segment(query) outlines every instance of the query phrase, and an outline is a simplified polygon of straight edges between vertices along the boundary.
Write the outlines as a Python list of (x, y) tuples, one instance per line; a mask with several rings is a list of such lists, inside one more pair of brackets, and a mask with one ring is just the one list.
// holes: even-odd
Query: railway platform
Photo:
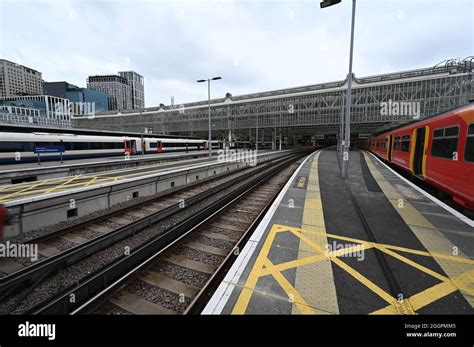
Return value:
[(203, 311), (202, 314), (474, 314), (474, 223), (400, 176), (370, 153), (357, 150), (351, 151), (348, 181), (344, 181), (340, 176), (338, 156), (335, 149), (328, 148), (314, 153), (307, 157), (285, 186), (254, 232)]

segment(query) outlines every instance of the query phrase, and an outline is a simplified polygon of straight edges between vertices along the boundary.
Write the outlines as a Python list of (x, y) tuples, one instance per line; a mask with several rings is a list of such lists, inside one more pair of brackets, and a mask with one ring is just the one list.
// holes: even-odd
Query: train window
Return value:
[(401, 140), (400, 136), (396, 136), (398, 137), (395, 137), (394, 142), (394, 147), (393, 147), (396, 151), (400, 150), (401, 146), (400, 140)]
[(406, 135), (402, 137), (401, 145), (401, 149), (402, 151), (407, 152), (409, 151), (410, 139), (410, 135)]
[(88, 149), (88, 143), (84, 142), (75, 142), (74, 145), (74, 149), (77, 150), (84, 150)]
[(437, 157), (449, 159), (453, 158), (454, 154), (457, 150), (458, 138), (459, 129), (456, 125), (455, 127), (444, 128), (435, 130), (433, 134), (432, 147), (431, 153), (433, 157)]
[(455, 136), (457, 137), (459, 132), (459, 128), (457, 126), (455, 127), (446, 128), (445, 131), (444, 136), (446, 137), (451, 136)]
[(474, 162), (474, 123), (469, 125), (466, 141), (465, 151), (464, 160), (468, 162)]
[(91, 142), (90, 145), (90, 149), (96, 150), (101, 149), (105, 148), (104, 147), (104, 144), (99, 142)]
[(21, 142), (0, 142), (0, 152), (21, 152), (23, 151), (23, 147)]

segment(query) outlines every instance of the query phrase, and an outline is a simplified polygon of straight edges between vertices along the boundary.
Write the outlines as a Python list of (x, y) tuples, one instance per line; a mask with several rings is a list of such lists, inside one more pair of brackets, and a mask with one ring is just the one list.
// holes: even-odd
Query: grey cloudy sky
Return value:
[[(146, 106), (154, 106), (160, 103), (169, 104), (172, 94), (176, 103), (207, 99), (207, 88), (195, 80), (220, 75), (224, 80), (213, 83), (212, 96), (223, 97), (227, 91), (235, 95), (343, 79), (347, 75), (350, 26), (351, 1), (343, 0), (340, 4), (323, 10), (319, 9), (319, 0), (185, 1), (104, 0), (0, 0), (0, 57), (17, 62), (41, 71), (45, 81), (65, 81), (85, 87), (87, 75), (114, 73), (120, 70), (134, 70), (144, 75)], [(357, 0), (354, 63), (354, 71), (357, 77), (429, 66), (449, 58), (462, 58), (474, 54), (474, 0)]]

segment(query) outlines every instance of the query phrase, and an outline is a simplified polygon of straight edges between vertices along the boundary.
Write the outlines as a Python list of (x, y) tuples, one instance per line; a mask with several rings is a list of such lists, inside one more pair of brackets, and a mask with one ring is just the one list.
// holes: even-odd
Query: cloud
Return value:
[[(213, 82), (212, 95), (222, 97), (227, 91), (235, 95), (342, 79), (347, 76), (351, 10), (350, 0), (321, 11), (317, 1), (192, 1), (72, 0), (66, 1), (0, 0), (0, 56), (39, 70), (47, 81), (65, 80), (76, 85), (85, 86), (87, 75), (113, 73), (121, 70), (134, 70), (144, 75), (146, 106), (153, 106), (168, 102), (173, 94), (176, 103), (200, 100), (207, 98), (207, 90), (195, 80), (220, 75), (224, 80)], [(443, 59), (473, 55), (473, 24), (474, 3), (469, 0), (443, 1), (359, 0), (357, 5), (354, 56), (354, 71), (357, 76), (362, 76), (434, 65)]]

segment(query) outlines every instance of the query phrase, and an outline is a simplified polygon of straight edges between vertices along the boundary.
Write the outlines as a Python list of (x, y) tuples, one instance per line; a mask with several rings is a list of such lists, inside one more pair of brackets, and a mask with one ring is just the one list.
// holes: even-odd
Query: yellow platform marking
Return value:
[[(363, 153), (371, 173), (394, 208), (431, 256), (433, 257), (449, 278), (457, 278), (461, 275), (474, 269), (472, 260), (467, 257), (449, 240), (422, 214), (411, 204), (404, 197), (398, 190), (389, 183), (372, 162), (367, 153)], [(474, 297), (472, 289), (467, 288), (458, 282), (456, 286), (464, 297), (473, 308), (474, 306)], [(398, 207), (399, 201), (403, 201), (403, 208)], [(458, 251), (458, 255), (453, 255), (454, 250)]]
[[(339, 310), (331, 263), (330, 259), (324, 258), (316, 262), (305, 264), (301, 263), (296, 267), (295, 287), (307, 301), (311, 307), (317, 307), (322, 314), (328, 312), (338, 314)], [(318, 167), (321, 152), (317, 152), (312, 160), (309, 175), (302, 220), (302, 225), (304, 229), (325, 231), (325, 225), (322, 202), (320, 193)], [(314, 252), (313, 248), (317, 247), (320, 254), (328, 242), (326, 235), (307, 234), (311, 244), (299, 241), (299, 249), (297, 259), (302, 259), (309, 253)], [(295, 314), (301, 312), (298, 306), (294, 304), (292, 312)]]
[(2, 196), (0, 202), (2, 202), (7, 201), (4, 199), (10, 199), (17, 196), (30, 192), (31, 192), (31, 189), (35, 188), (42, 185), (46, 183), (46, 181), (41, 181), (30, 185), (23, 189), (21, 189), (12, 193)]
[[(0, 195), (0, 202), (4, 202), (17, 199), (24, 196), (30, 196), (48, 194), (54, 191), (63, 190), (68, 190), (73, 188), (86, 187), (92, 185), (120, 180), (125, 178), (127, 176), (96, 176), (78, 175), (71, 177), (64, 177), (32, 182), (24, 182), (26, 183), (8, 185), (1, 190), (4, 195)], [(43, 185), (51, 184), (56, 183), (57, 185), (47, 188), (42, 188)], [(86, 181), (71, 183), (79, 179), (88, 179)]]
[(50, 188), (44, 191), (44, 194), (47, 194), (59, 189), (60, 189), (65, 186), (66, 186), (71, 182), (79, 178), (81, 176), (75, 176), (67, 180), (60, 184)]
[[(234, 314), (244, 314), (250, 301), (252, 294), (255, 289), (258, 279), (264, 276), (273, 276), (294, 304), (294, 313), (327, 313), (319, 308), (310, 305), (306, 297), (298, 290), (297, 286), (293, 287), (282, 275), (282, 271), (294, 268), (299, 269), (311, 264), (316, 264), (329, 260), (346, 272), (363, 285), (387, 302), (388, 306), (372, 312), (372, 314), (414, 314), (418, 310), (460, 289), (470, 295), (474, 295), (474, 288), (470, 287), (474, 282), (474, 260), (453, 256), (449, 254), (440, 254), (397, 246), (371, 242), (364, 240), (346, 237), (326, 232), (322, 230), (311, 230), (274, 224), (272, 227), (252, 269), (232, 312)], [(439, 283), (418, 293), (399, 301), (361, 273), (345, 263), (340, 258), (355, 251), (371, 249), (375, 249), (437, 279)], [(301, 243), (306, 243), (312, 252), (301, 258), (278, 264), (272, 264), (268, 258), (268, 254), (278, 233), (290, 233), (299, 238)], [(454, 277), (448, 277), (426, 267), (395, 252), (400, 251), (432, 258), (441, 256), (446, 261), (469, 265), (471, 269)], [(316, 235), (353, 242), (357, 246), (349, 246), (343, 249), (330, 251), (323, 249), (308, 236)], [(328, 284), (322, 277), (314, 277), (313, 282), (323, 281)]]

